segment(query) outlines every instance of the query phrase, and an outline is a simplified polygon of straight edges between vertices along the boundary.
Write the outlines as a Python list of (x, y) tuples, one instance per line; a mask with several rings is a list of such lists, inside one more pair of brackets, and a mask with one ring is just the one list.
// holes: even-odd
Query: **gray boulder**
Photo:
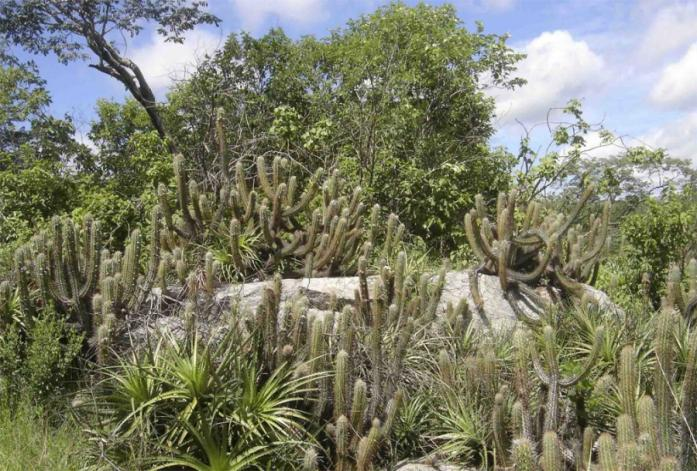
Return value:
[[(484, 303), (483, 310), (477, 310), (472, 296), (469, 273), (465, 271), (453, 271), (446, 274), (444, 286), (437, 313), (442, 314), (450, 303), (456, 305), (462, 298), (466, 300), (472, 314), (472, 321), (475, 327), (494, 331), (509, 330), (517, 325), (518, 320), (499, 283), (496, 276), (479, 275), (479, 286)], [(198, 328), (208, 336), (216, 336), (230, 324), (229, 313), (233, 311), (233, 306), (237, 306), (236, 312), (245, 313), (253, 313), (261, 302), (263, 291), (269, 282), (253, 282), (244, 284), (225, 285), (218, 288), (213, 296), (202, 300), (206, 305), (204, 316), (199, 315)], [(334, 277), (336, 278), (286, 279), (282, 281), (282, 303), (302, 295), (308, 299), (311, 314), (320, 316), (328, 311), (333, 296), (340, 310), (344, 305), (353, 305), (359, 284), (359, 277)], [(129, 330), (136, 343), (156, 332), (166, 330), (177, 335), (183, 332), (182, 320), (177, 316), (171, 316), (178, 301), (176, 293), (170, 293), (170, 296), (163, 295), (159, 290), (154, 290), (149, 309), (139, 317), (140, 321)], [(599, 302), (602, 307), (616, 315), (621, 315), (621, 311), (611, 302), (605, 293), (588, 286), (587, 291)], [(519, 306), (535, 318), (535, 313), (522, 301)], [(538, 294), (547, 297), (556, 295), (543, 290)], [(377, 278), (372, 276), (368, 281), (370, 288)]]

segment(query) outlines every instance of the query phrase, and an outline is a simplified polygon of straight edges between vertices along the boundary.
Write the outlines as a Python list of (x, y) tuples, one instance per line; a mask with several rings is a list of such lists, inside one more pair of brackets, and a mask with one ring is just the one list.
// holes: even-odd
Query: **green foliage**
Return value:
[(623, 220), (620, 228), (624, 243), (622, 247), (621, 258), (624, 272), (630, 276), (628, 283), (634, 287), (634, 294), (638, 291), (643, 273), (648, 273), (651, 279), (650, 294), (652, 300), (656, 305), (671, 263), (675, 263), (683, 271), (696, 244), (694, 229), (697, 219), (697, 212), (691, 190), (686, 188), (683, 192), (668, 191), (662, 198), (647, 198), (641, 208)]
[(55, 400), (57, 395), (65, 391), (68, 379), (74, 375), (73, 367), (82, 347), (82, 335), (78, 334), (53, 312), (46, 311), (28, 329), (15, 322), (0, 329), (0, 402), (3, 407), (15, 407), (22, 396), (38, 403)]
[(69, 118), (61, 119), (54, 118), (47, 114), (47, 108), (51, 101), (43, 81), (32, 63), (25, 64), (3, 57), (0, 66), (0, 245), (16, 241), (26, 240), (35, 228), (52, 215), (62, 213), (76, 203), (75, 184), (65, 166), (68, 161), (83, 158), (88, 152), (85, 147), (77, 143), (73, 137), (74, 128)]
[(452, 6), (433, 7), (422, 4), (412, 7), (396, 2), (349, 23), (322, 40), (310, 36), (294, 41), (277, 29), (258, 39), (248, 35), (230, 36), (224, 48), (170, 95), (172, 127), (192, 129), (194, 134), (181, 137), (187, 155), (207, 155), (207, 166), (215, 161), (209, 120), (218, 106), (223, 106), (230, 150), (239, 156), (284, 152), (310, 170), (337, 168), (354, 184), (362, 186), (374, 202), (399, 215), (411, 233), (427, 239), (432, 247), (444, 252), (464, 241), (458, 224), (477, 191), (491, 196), (508, 186), (513, 157), (502, 150), (490, 151), (485, 144), (492, 133), (493, 101), (482, 89), (493, 85), (512, 88), (523, 82), (510, 77), (520, 56), (507, 47), (505, 37), (465, 29)]

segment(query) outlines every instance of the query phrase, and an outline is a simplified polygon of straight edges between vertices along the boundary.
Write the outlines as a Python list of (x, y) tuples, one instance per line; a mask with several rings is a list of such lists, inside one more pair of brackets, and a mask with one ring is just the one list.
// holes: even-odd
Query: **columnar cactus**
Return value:
[(538, 378), (547, 389), (547, 398), (545, 405), (544, 432), (557, 431), (559, 409), (558, 405), (561, 389), (572, 387), (588, 374), (596, 359), (603, 340), (604, 332), (601, 326), (596, 330), (594, 343), (592, 349), (580, 371), (570, 376), (563, 376), (560, 369), (558, 359), (559, 353), (555, 329), (548, 325), (543, 328), (543, 350), (541, 356), (536, 348), (531, 348), (533, 368)]
[(674, 346), (674, 329), (677, 321), (674, 311), (667, 300), (657, 318), (656, 332), (654, 342), (654, 351), (656, 359), (656, 365), (654, 369), (654, 398), (656, 402), (658, 422), (658, 440), (659, 452), (661, 456), (671, 456), (673, 451), (672, 435), (672, 425), (673, 395), (672, 388), (674, 383), (673, 379), (675, 355)]
[(116, 252), (112, 255), (107, 251), (102, 252), (100, 264), (100, 293), (106, 298), (108, 292), (111, 308), (116, 315), (122, 317), (129, 313), (138, 312), (150, 293), (155, 283), (160, 267), (160, 230), (162, 213), (160, 207), (156, 206), (153, 210), (150, 228), (150, 237), (149, 262), (146, 271), (142, 272), (140, 265), (142, 254), (142, 236), (139, 229), (133, 230), (128, 240), (123, 254)]
[(694, 314), (695, 308), (697, 308), (697, 259), (691, 259), (686, 267), (687, 290), (683, 290), (681, 282), (681, 273), (680, 268), (676, 265), (671, 266), (668, 276), (666, 286), (667, 296), (671, 299), (678, 310), (686, 320), (692, 321)]
[[(435, 314), (444, 281), (444, 270), (434, 279), (425, 276), (416, 284), (406, 271), (406, 254), (397, 256), (397, 268), (395, 272), (385, 265), (369, 289), (366, 257), (361, 256), (358, 265), (360, 288), (356, 294), (355, 307), (346, 306), (338, 313), (336, 300), (329, 300), (330, 310), (323, 317), (309, 315), (307, 298), (299, 297), (282, 304), (281, 279), (278, 274), (263, 292), (262, 301), (246, 330), (259, 334), (259, 356), (270, 371), (284, 363), (293, 368), (297, 375), (311, 375), (316, 392), (308, 400), (306, 406), (318, 421), (329, 421), (326, 431), (334, 446), (328, 458), (334, 469), (350, 471), (374, 469), (372, 463), (393, 429), (402, 399), (400, 379), (403, 361), (409, 345), (416, 336), (436, 326)], [(467, 308), (461, 302), (449, 315), (455, 325), (457, 316), (467, 317)]]
[(29, 263), (33, 264), (34, 282), (39, 289), (39, 295), (43, 305), (50, 303), (69, 314), (71, 322), (77, 324), (85, 333), (92, 334), (90, 304), (98, 284), (100, 243), (99, 228), (98, 222), (88, 216), (84, 220), (82, 229), (78, 230), (73, 220), (62, 220), (55, 216), (52, 221), (50, 234), (44, 233), (38, 235), (32, 240), (31, 247), (20, 248), (16, 258), (17, 270), (19, 274), (20, 293), (24, 308), (32, 311), (34, 303), (28, 297), (29, 275)]
[[(288, 160), (277, 157), (269, 169), (263, 156), (256, 159), (255, 178), (250, 178), (240, 160), (236, 164), (234, 178), (225, 179), (220, 190), (215, 195), (204, 192), (202, 186), (188, 178), (182, 155), (174, 159), (180, 221), (176, 220), (175, 215), (170, 206), (167, 189), (163, 186), (157, 190), (169, 233), (166, 240), (180, 239), (184, 245), (189, 242), (203, 243), (211, 237), (228, 238), (231, 262), (240, 275), (268, 274), (282, 269), (287, 276), (326, 276), (355, 273), (358, 254), (367, 250), (363, 245), (376, 236), (371, 232), (367, 234), (363, 227), (363, 216), (365, 212), (361, 189), (357, 186), (349, 197), (343, 195), (344, 182), (336, 171), (322, 184), (322, 169), (311, 176), (304, 191), (300, 194), (297, 177), (289, 175), (290, 165)], [(389, 216), (383, 254), (388, 255), (400, 240), (405, 227), (398, 223), (396, 216)], [(253, 249), (257, 256), (252, 260), (247, 256), (243, 247), (243, 239), (251, 235), (257, 243)], [(372, 223), (378, 225), (379, 206), (371, 214)], [(223, 142), (220, 151), (225, 151)]]
[[(514, 382), (517, 398), (512, 411), (513, 433), (513, 443), (521, 442), (532, 447), (531, 452), (522, 453), (525, 457), (522, 470), (529, 466), (529, 457), (541, 451), (540, 465), (545, 469), (564, 469), (559, 460), (564, 457), (562, 461), (575, 462), (579, 470), (587, 470), (590, 459), (593, 433), (591, 429), (584, 431), (583, 440), (568, 446), (560, 440), (556, 434), (561, 430), (559, 425), (559, 403), (563, 389), (572, 387), (588, 374), (596, 359), (605, 333), (601, 327), (596, 330), (593, 347), (582, 367), (576, 374), (568, 376), (562, 375), (559, 363), (559, 349), (554, 328), (548, 325), (542, 329), (543, 349), (539, 352), (526, 331), (517, 331), (514, 337), (514, 352), (515, 356), (514, 375)], [(503, 398), (501, 391), (495, 397), (492, 423), (497, 463), (501, 462), (503, 467), (511, 462), (517, 466), (517, 457), (506, 455), (505, 436), (500, 408)], [(533, 397), (533, 385), (528, 373), (531, 361), (536, 378), (542, 383), (545, 396), (543, 409), (538, 413), (533, 405), (536, 401)], [(559, 451), (559, 456), (551, 452), (551, 442), (556, 443)], [(547, 441), (548, 453), (544, 450)], [(553, 441), (550, 433), (555, 434)]]
[(15, 290), (9, 281), (4, 281), (0, 282), (0, 330), (5, 326), (13, 323), (14, 319), (13, 306), (15, 298)]

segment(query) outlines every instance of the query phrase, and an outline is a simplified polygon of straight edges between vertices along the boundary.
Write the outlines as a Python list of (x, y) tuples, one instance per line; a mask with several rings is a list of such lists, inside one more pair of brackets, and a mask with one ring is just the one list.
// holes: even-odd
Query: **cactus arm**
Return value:
[(543, 435), (542, 448), (542, 452), (541, 467), (543, 471), (562, 471), (565, 469), (563, 461), (562, 448), (556, 433), (553, 431), (548, 431)]
[[(519, 306), (519, 301), (516, 297), (514, 292), (510, 291), (505, 291), (504, 296), (508, 302), (517, 318), (519, 320), (531, 327), (537, 327), (541, 325), (542, 321), (539, 317), (535, 317), (531, 316), (529, 312)], [(524, 285), (519, 285), (518, 288), (519, 288)]]
[(272, 227), (276, 229), (281, 227), (281, 220), (284, 202), (287, 191), (287, 187), (285, 183), (283, 183), (279, 185), (278, 184), (276, 192), (272, 200), (271, 221)]
[(347, 222), (345, 218), (340, 218), (337, 223), (330, 242), (323, 254), (320, 254), (320, 258), (316, 261), (316, 268), (320, 269), (330, 262), (332, 258), (336, 256), (339, 250), (343, 244), (346, 236), (346, 232), (345, 230)]
[(632, 419), (635, 426), (638, 425), (636, 411), (636, 390), (638, 384), (636, 358), (635, 352), (633, 346), (629, 345), (623, 348), (620, 354), (619, 383), (619, 395), (623, 413), (629, 415)]
[(186, 171), (184, 165), (184, 157), (180, 154), (176, 154), (173, 159), (174, 165), (175, 180), (177, 188), (177, 193), (179, 205), (185, 225), (185, 229), (183, 232), (189, 239), (195, 235), (195, 227), (194, 220), (191, 214), (189, 207), (191, 200), (189, 193), (189, 188)]
[(198, 184), (195, 180), (190, 180), (188, 183), (189, 187), (189, 191), (190, 199), (193, 210), (193, 216), (194, 222), (197, 228), (203, 228), (205, 223), (204, 217), (200, 202), (202, 196), (199, 191)]
[(483, 262), (491, 258), (488, 254), (484, 252), (482, 245), (480, 233), (476, 218), (476, 210), (472, 210), (465, 215), (465, 222), (466, 236), (469, 244), (477, 257)]
[(609, 202), (606, 202), (603, 208), (602, 220), (600, 224), (600, 233), (594, 246), (589, 254), (581, 258), (580, 262), (582, 266), (586, 264), (593, 261), (599, 257), (605, 245), (607, 238), (609, 223), (609, 215), (610, 207)]
[(290, 243), (285, 243), (281, 249), (281, 255), (285, 257), (293, 254), (297, 252), (298, 247), (302, 244), (302, 232), (297, 230), (294, 234), (292, 239)]
[(242, 161), (238, 160), (235, 166), (235, 187), (238, 194), (242, 202), (246, 204), (249, 200), (250, 196), (247, 186), (246, 182), (244, 169)]
[(269, 181), (266, 168), (265, 160), (263, 156), (259, 156), (256, 161), (257, 169), (257, 179), (263, 191), (267, 198), (273, 199), (276, 193), (274, 188)]
[(269, 210), (266, 206), (262, 204), (259, 209), (259, 223), (261, 227), (265, 242), (270, 246), (273, 247), (275, 243), (275, 240), (270, 224)]
[[(507, 265), (508, 261), (508, 257), (510, 246), (510, 242), (506, 240), (499, 241), (498, 252), (498, 265), (497, 270), (501, 288), (504, 292), (508, 290), (508, 282), (509, 284)], [(505, 209), (504, 211), (504, 217), (505, 215)]]
[(80, 298), (85, 298), (91, 295), (95, 289), (98, 281), (99, 267), (99, 261), (101, 244), (99, 242), (99, 223), (86, 218), (85, 235), (85, 257), (84, 262), (85, 280), (79, 294)]
[(654, 352), (656, 359), (654, 379), (654, 390), (659, 428), (658, 429), (658, 443), (661, 456), (667, 456), (672, 455), (672, 411), (673, 399), (672, 395), (673, 367), (675, 355), (674, 346), (674, 328), (677, 323), (672, 308), (665, 304), (658, 316), (654, 344)]
[(479, 311), (483, 310), (484, 304), (479, 285), (478, 279), (478, 275), (481, 269), (483, 269), (483, 265), (474, 270), (471, 270), (468, 275), (470, 288), (470, 292), (472, 296), (474, 303), (476, 307)]
[(75, 231), (74, 224), (71, 222), (67, 222), (65, 234), (66, 238), (64, 246), (66, 254), (65, 264), (67, 269), (68, 281), (69, 297), (71, 300), (71, 307), (74, 309), (79, 309), (79, 293), (81, 284), (78, 258), (77, 251), (77, 238)]
[(316, 195), (319, 188), (318, 183), (324, 173), (320, 168), (311, 178), (308, 185), (305, 190), (301, 195), (299, 201), (293, 206), (284, 210), (283, 215), (285, 217), (291, 217), (297, 214), (301, 211), (305, 209)]
[(257, 208), (256, 201), (257, 203), (257, 194), (255, 191), (251, 191), (245, 208), (245, 212), (243, 216), (242, 222), (249, 221), (252, 217), (254, 213)]
[(129, 300), (133, 298), (136, 289), (138, 273), (138, 264), (140, 259), (142, 242), (139, 229), (134, 229), (131, 234), (130, 240), (126, 247), (123, 259), (122, 268), (120, 272), (121, 276), (121, 284), (123, 291), (121, 300)]
[[(15, 252), (15, 268), (21, 308), (25, 321), (25, 322), (32, 323), (35, 312), (34, 306), (29, 293), (29, 270), (25, 263), (26, 249), (25, 247), (20, 247)], [(29, 325), (25, 325), (25, 329), (31, 326)]]
[(494, 402), (494, 406), (492, 410), (492, 418), (491, 418), (493, 434), (495, 467), (499, 467), (506, 468), (510, 465), (508, 459), (508, 443), (506, 433), (505, 415), (504, 406), (504, 394), (501, 390), (495, 395)]
[(540, 381), (544, 384), (548, 386), (554, 382), (554, 378), (550, 375), (548, 375), (541, 363), (538, 351), (534, 347), (531, 351), (532, 355), (531, 356), (533, 368)]

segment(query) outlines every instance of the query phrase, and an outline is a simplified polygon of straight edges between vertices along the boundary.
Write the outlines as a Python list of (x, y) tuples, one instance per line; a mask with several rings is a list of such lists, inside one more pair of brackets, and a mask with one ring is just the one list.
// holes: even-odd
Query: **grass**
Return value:
[(25, 403), (18, 406), (14, 412), (4, 408), (0, 409), (0, 463), (3, 471), (68, 471), (84, 469), (89, 460), (89, 451), (91, 447), (82, 431), (68, 418), (62, 417), (58, 423), (54, 423), (42, 409)]

